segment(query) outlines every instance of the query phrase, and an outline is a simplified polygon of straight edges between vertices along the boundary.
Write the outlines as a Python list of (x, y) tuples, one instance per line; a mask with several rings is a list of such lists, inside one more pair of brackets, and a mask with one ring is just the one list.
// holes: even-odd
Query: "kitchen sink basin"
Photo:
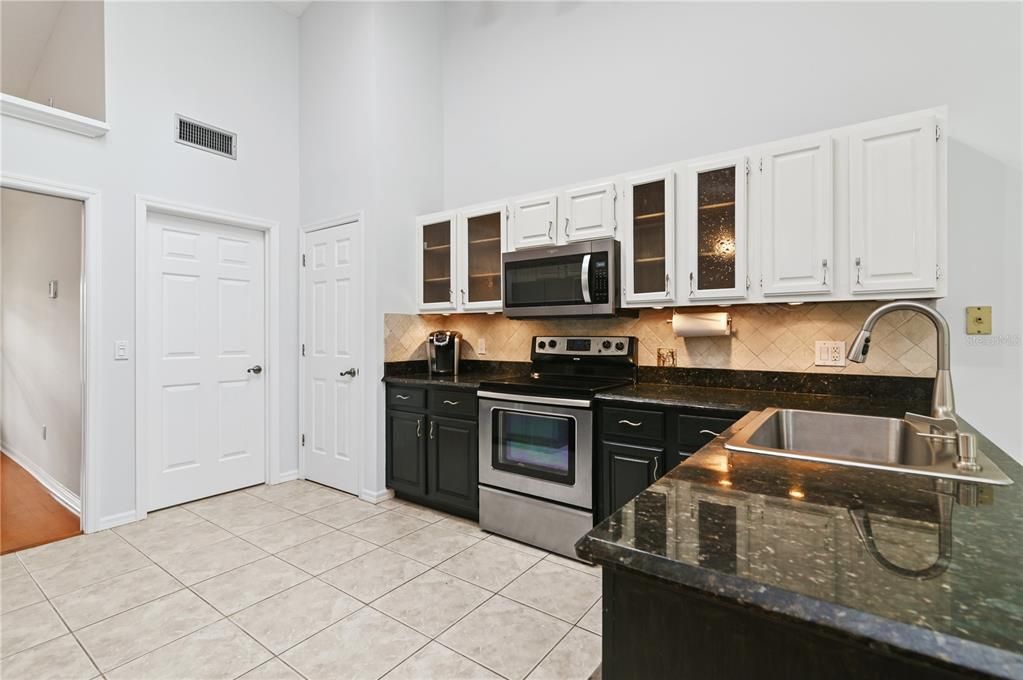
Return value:
[(929, 431), (903, 419), (788, 409), (767, 408), (726, 442), (725, 447), (730, 450), (842, 465), (877, 469), (988, 484), (1007, 485), (1013, 481), (982, 453), (978, 451), (979, 471), (969, 472), (955, 468), (956, 452), (953, 444), (919, 435)]

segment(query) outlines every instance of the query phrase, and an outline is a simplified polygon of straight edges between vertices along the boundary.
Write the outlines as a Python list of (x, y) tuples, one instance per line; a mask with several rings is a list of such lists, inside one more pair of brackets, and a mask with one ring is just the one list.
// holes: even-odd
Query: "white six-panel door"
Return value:
[(145, 451), (149, 482), (148, 511), (264, 482), (266, 477), (265, 284), (264, 234), (258, 231), (153, 213), (147, 220), (147, 319)]
[(358, 463), (363, 431), (367, 425), (361, 421), (362, 410), (357, 387), (364, 379), (355, 373), (363, 363), (360, 315), (363, 292), (360, 257), (360, 223), (354, 222), (306, 233), (304, 248), (304, 326), (303, 421), (305, 469), (305, 478), (351, 493), (359, 493)]

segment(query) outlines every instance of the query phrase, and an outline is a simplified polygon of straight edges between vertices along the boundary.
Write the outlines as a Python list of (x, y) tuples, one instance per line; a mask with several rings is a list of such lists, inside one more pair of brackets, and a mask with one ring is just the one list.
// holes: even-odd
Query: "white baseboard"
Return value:
[(297, 469), (291, 471), (279, 473), (277, 483), (281, 483), (285, 482), (299, 479), (299, 472)]
[(0, 448), (15, 462), (29, 473), (59, 502), (69, 510), (80, 517), (81, 513), (81, 501), (79, 496), (75, 494), (35, 463), (5, 444), (0, 444)]
[(96, 531), (101, 531), (113, 528), (122, 525), (137, 521), (138, 517), (135, 510), (131, 510), (125, 512), (109, 515), (100, 519), (97, 526)]
[(364, 489), (359, 493), (359, 498), (370, 503), (379, 503), (394, 497), (394, 492), (390, 489), (386, 489), (375, 491)]

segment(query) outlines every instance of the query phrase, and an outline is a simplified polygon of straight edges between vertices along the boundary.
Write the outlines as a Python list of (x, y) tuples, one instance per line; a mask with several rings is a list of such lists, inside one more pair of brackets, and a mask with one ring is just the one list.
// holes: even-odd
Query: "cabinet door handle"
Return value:
[(461, 302), (464, 306), (466, 303), (466, 293), (465, 289), (461, 289), (460, 291), (461, 295)]
[(721, 436), (720, 433), (715, 432), (708, 429), (704, 429), (699, 431), (699, 434), (710, 435), (716, 437)]
[(565, 230), (566, 236), (569, 232), (569, 230), (570, 220), (567, 216), (565, 219)]
[(547, 237), (549, 239), (553, 238), (552, 237), (553, 226), (554, 224), (553, 220), (549, 220), (548, 224)]
[(690, 272), (689, 276), (690, 290), (690, 295), (691, 297), (694, 293), (694, 276), (693, 272)]
[(457, 401), (444, 400), (443, 402), (445, 405), (456, 406), (461, 402)]
[(656, 479), (659, 465), (659, 458), (656, 457), (652, 459), (654, 464), (653, 471), (653, 478)]
[(404, 394), (397, 394), (394, 396), (398, 399), (403, 400), (408, 400), (411, 396)]
[(665, 277), (665, 298), (670, 297), (670, 274), (666, 272)]
[(449, 289), (449, 302), (453, 304), (454, 304), (454, 297), (453, 293), (454, 293), (453, 289)]
[(862, 264), (861, 257), (855, 257), (856, 275), (856, 285), (862, 285), (861, 278), (861, 272)]
[(417, 439), (420, 439), (422, 436), (422, 420), (421, 418), (417, 418)]
[(435, 421), (431, 420), (430, 423), (429, 433), (429, 437), (432, 441), (434, 438), (434, 431)]
[(827, 281), (828, 277), (828, 261), (826, 258), (822, 260), (823, 276), (822, 285), (826, 286), (828, 285)]
[(638, 427), (642, 426), (642, 422), (633, 422), (629, 420), (623, 419), (618, 421), (619, 424), (627, 425), (631, 427)]

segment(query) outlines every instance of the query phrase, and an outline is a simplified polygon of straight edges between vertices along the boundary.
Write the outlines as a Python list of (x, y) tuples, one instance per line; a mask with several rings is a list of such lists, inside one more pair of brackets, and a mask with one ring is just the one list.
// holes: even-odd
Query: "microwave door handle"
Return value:
[(589, 278), (591, 254), (588, 253), (583, 256), (581, 271), (581, 284), (583, 300), (587, 304), (592, 304), (589, 286)]

